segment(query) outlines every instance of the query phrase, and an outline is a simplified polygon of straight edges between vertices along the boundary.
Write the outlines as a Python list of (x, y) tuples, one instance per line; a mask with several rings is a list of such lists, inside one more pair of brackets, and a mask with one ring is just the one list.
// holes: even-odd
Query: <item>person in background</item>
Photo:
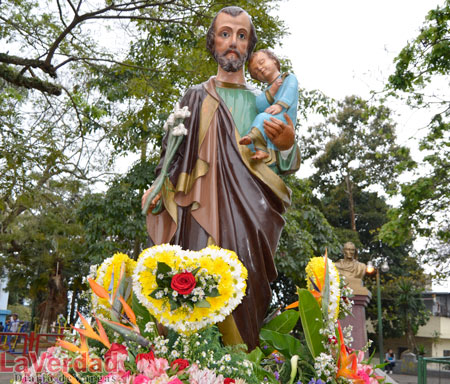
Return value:
[(385, 368), (386, 372), (391, 374), (393, 373), (393, 369), (395, 366), (395, 355), (392, 349), (389, 349), (385, 356), (385, 362), (387, 362), (388, 363)]
[(20, 321), (17, 314), (15, 313), (11, 316), (10, 327), (9, 332), (14, 333), (19, 331), (19, 329)]

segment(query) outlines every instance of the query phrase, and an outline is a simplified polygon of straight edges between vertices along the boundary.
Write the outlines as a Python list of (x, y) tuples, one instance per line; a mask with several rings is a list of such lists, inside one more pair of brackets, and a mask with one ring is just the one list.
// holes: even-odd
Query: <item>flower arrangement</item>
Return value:
[[(257, 383), (253, 378), (253, 365), (242, 349), (222, 346), (219, 333), (214, 324), (224, 319), (241, 301), (245, 293), (247, 272), (235, 253), (218, 247), (208, 247), (198, 252), (184, 251), (180, 247), (165, 244), (144, 250), (136, 263), (124, 254), (118, 253), (104, 261), (89, 280), (92, 291), (95, 326), (91, 325), (80, 313), (79, 315), (83, 328), (71, 327), (78, 333), (78, 337), (66, 332), (65, 338), (57, 341), (57, 346), (49, 349), (23, 373), (22, 382), (61, 383), (68, 380), (72, 384), (90, 383), (145, 384), (202, 384)], [(170, 326), (168, 337), (159, 335), (153, 313)]]
[[(351, 292), (340, 277), (332, 261), (325, 256), (311, 259), (306, 269), (308, 277), (307, 289), (298, 289), (299, 301), (275, 316), (261, 328), (260, 339), (261, 345), (249, 353), (245, 353), (245, 346), (223, 346), (215, 322), (220, 321), (238, 305), (245, 293), (247, 273), (234, 252), (216, 247), (208, 247), (198, 252), (186, 251), (177, 246), (164, 244), (144, 250), (135, 264), (125, 254), (117, 254), (106, 260), (95, 272), (89, 282), (99, 304), (95, 308), (102, 311), (109, 310), (108, 316), (93, 316), (94, 326), (80, 315), (83, 328), (74, 328), (78, 336), (66, 332), (64, 340), (58, 340), (57, 346), (49, 349), (23, 373), (21, 383), (38, 381), (44, 384), (68, 382), (72, 384), (98, 383), (135, 384), (238, 384), (281, 383), (337, 384), (354, 383), (374, 384), (384, 381), (375, 372), (369, 361), (364, 361), (364, 351), (355, 351), (348, 347), (351, 328), (342, 329), (337, 317), (351, 310)], [(306, 343), (301, 342), (292, 332), (300, 319)], [(157, 325), (167, 324), (166, 332), (161, 332)], [(124, 298), (128, 291), (129, 299)]]
[[(131, 277), (137, 262), (129, 258), (126, 254), (120, 253), (116, 253), (111, 257), (106, 259), (99, 268), (94, 271), (93, 276), (96, 282), (110, 293), (110, 294), (117, 289), (119, 281), (122, 264), (125, 264), (125, 270), (124, 283), (131, 286)], [(106, 299), (98, 297), (96, 294), (92, 294), (91, 299), (93, 311), (101, 318), (111, 319), (109, 303)], [(130, 291), (127, 288), (124, 299), (129, 303), (131, 296)]]
[[(337, 320), (339, 313), (340, 291), (340, 283), (339, 274), (336, 267), (333, 262), (325, 257), (312, 257), (306, 267), (307, 279), (307, 286), (310, 291), (318, 301), (319, 305), (325, 305), (327, 306), (330, 319)], [(322, 293), (325, 292), (324, 287), (328, 283), (329, 289), (328, 292), (330, 298), (325, 298), (322, 304)], [(326, 280), (328, 276), (328, 282)]]
[(246, 285), (247, 271), (234, 252), (212, 246), (197, 252), (183, 250), (178, 246), (165, 244), (147, 249), (139, 257), (133, 279), (133, 290), (140, 303), (147, 308), (154, 317), (162, 324), (174, 330), (179, 333), (190, 334), (211, 324), (217, 323), (225, 319), (241, 301), (245, 293)]

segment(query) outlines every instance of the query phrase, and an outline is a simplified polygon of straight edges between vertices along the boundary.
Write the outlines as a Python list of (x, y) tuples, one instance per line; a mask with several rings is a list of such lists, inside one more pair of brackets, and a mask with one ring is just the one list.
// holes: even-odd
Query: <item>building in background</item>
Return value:
[(0, 323), (1, 321), (3, 325), (5, 325), (7, 317), (11, 314), (11, 311), (7, 310), (8, 303), (9, 293), (7, 290), (7, 280), (8, 279), (4, 278), (0, 280)]

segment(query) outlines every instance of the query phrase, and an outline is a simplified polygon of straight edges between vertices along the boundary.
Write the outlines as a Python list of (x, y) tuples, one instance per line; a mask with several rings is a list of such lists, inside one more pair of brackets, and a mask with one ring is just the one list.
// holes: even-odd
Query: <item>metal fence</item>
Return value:
[(433, 376), (438, 378), (438, 383), (440, 384), (442, 378), (442, 384), (449, 382), (449, 375), (448, 373), (450, 369), (450, 357), (446, 357), (434, 358), (428, 357), (418, 356), (418, 384), (427, 384), (427, 368), (428, 364), (438, 364), (438, 370), (433, 370)]

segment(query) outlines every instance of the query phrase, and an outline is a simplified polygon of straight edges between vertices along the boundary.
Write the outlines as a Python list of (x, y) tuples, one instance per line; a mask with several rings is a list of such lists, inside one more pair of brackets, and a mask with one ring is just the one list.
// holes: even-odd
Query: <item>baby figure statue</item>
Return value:
[(269, 139), (264, 131), (263, 124), (264, 120), (268, 120), (272, 117), (287, 122), (284, 116), (287, 112), (295, 127), (297, 114), (298, 94), (298, 81), (294, 74), (280, 74), (280, 64), (279, 60), (270, 50), (262, 49), (252, 54), (249, 60), (249, 72), (253, 79), (269, 84), (265, 91), (256, 97), (256, 106), (259, 113), (254, 120), (250, 129), (249, 133), (242, 137), (238, 144), (245, 145), (249, 145), (253, 143), (255, 154), (251, 157), (255, 160), (260, 160), (268, 158), (270, 150), (277, 151), (277, 149)]

